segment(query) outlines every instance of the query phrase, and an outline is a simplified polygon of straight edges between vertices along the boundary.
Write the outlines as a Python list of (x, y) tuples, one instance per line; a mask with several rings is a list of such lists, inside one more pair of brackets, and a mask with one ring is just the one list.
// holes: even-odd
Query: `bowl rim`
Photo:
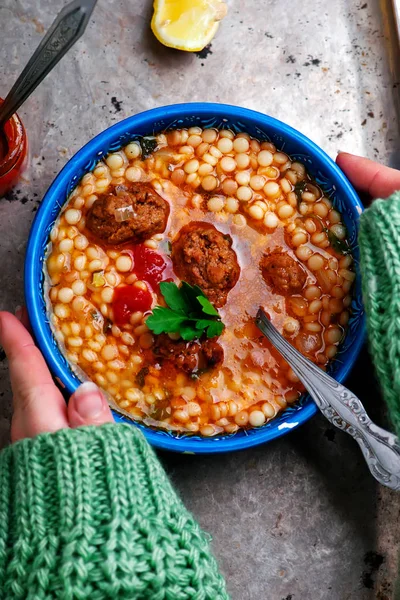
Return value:
[[(26, 304), (34, 336), (54, 377), (59, 380), (69, 393), (73, 393), (77, 385), (69, 370), (58, 360), (59, 351), (52, 341), (51, 329), (42, 312), (40, 288), (37, 284), (38, 266), (42, 273), (43, 251), (43, 237), (49, 233), (47, 222), (59, 195), (65, 194), (66, 183), (71, 180), (78, 166), (89, 161), (93, 155), (109, 147), (113, 140), (136, 127), (145, 126), (160, 120), (195, 116), (204, 118), (212, 114), (221, 118), (253, 120), (261, 128), (275, 127), (284, 138), (289, 138), (323, 163), (326, 170), (333, 179), (341, 185), (342, 195), (360, 214), (363, 210), (363, 206), (355, 190), (344, 174), (330, 157), (310, 139), (292, 127), (275, 118), (253, 110), (232, 105), (202, 102), (167, 105), (151, 109), (128, 117), (104, 130), (89, 141), (69, 160), (53, 181), (43, 198), (31, 227), (25, 256), (24, 283)], [(159, 435), (159, 431), (131, 422), (140, 428), (149, 442), (154, 446), (161, 449), (183, 453), (196, 454), (222, 453), (249, 448), (283, 436), (307, 421), (318, 412), (317, 406), (310, 398), (300, 410), (288, 415), (283, 423), (276, 427), (253, 429), (251, 435), (216, 437), (212, 438), (193, 439), (189, 436)], [(346, 378), (354, 364), (364, 342), (366, 333), (365, 314), (363, 314), (358, 325), (358, 335), (349, 350), (351, 354), (342, 366), (336, 378), (340, 382)], [(115, 422), (128, 422), (113, 411)]]

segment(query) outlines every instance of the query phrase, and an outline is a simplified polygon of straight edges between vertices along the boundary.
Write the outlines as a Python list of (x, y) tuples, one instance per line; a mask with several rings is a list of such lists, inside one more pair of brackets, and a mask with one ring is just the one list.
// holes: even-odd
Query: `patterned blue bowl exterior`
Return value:
[[(148, 135), (168, 129), (193, 126), (223, 128), (229, 128), (235, 131), (245, 131), (259, 139), (270, 141), (293, 158), (305, 164), (309, 172), (343, 215), (355, 260), (358, 266), (359, 254), (357, 244), (358, 220), (363, 208), (355, 191), (342, 172), (328, 156), (310, 140), (296, 130), (273, 118), (257, 112), (234, 106), (210, 103), (189, 103), (168, 106), (147, 111), (121, 121), (100, 134), (83, 147), (66, 165), (49, 188), (41, 204), (31, 229), (25, 260), (25, 296), (30, 319), (36, 340), (55, 377), (61, 381), (69, 393), (73, 393), (80, 382), (70, 369), (53, 336), (48, 321), (43, 293), (43, 262), (49, 234), (61, 208), (68, 196), (86, 172), (92, 170), (99, 159), (125, 145), (136, 135)], [(229, 435), (205, 438), (155, 430), (136, 423), (151, 444), (162, 449), (192, 454), (225, 452), (242, 449), (261, 444), (281, 436), (305, 422), (317, 412), (316, 404), (305, 394), (296, 405), (288, 408), (273, 420), (262, 427)], [(344, 381), (355, 361), (365, 338), (365, 321), (361, 295), (360, 276), (357, 272), (356, 286), (348, 332), (338, 354), (329, 371), (338, 381)], [(129, 420), (115, 414), (115, 421), (133, 423)]]

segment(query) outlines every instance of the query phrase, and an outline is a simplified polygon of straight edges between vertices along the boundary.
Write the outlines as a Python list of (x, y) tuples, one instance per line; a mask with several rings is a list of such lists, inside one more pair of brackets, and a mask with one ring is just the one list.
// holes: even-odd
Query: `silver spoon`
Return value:
[(281, 354), (299, 378), (322, 413), (332, 424), (351, 435), (359, 444), (371, 473), (379, 483), (400, 492), (400, 444), (398, 438), (393, 434), (375, 425), (368, 416), (360, 400), (350, 391), (325, 373), (293, 347), (276, 329), (260, 307), (255, 321), (257, 326), (260, 330)]
[(0, 108), (0, 131), (3, 136), (4, 125), (36, 88), (46, 76), (82, 35), (85, 30), (91, 14), (98, 0), (75, 0), (62, 9), (10, 91)]

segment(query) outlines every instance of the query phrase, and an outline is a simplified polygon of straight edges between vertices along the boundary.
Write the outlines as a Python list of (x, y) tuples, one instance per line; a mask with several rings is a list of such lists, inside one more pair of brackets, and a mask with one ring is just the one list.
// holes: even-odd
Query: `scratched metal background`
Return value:
[[(233, 103), (266, 112), (301, 130), (334, 157), (338, 150), (348, 150), (400, 167), (396, 108), (398, 101), (398, 49), (391, 0), (228, 0), (229, 12), (208, 52), (201, 55), (180, 53), (163, 47), (153, 37), (148, 27), (152, 8), (149, 0), (99, 0), (86, 34), (20, 111), (29, 134), (32, 161), (23, 181), (7, 198), (0, 200), (0, 308), (12, 309), (23, 302), (22, 276), (24, 252), (30, 224), (46, 188), (63, 165), (87, 140), (113, 123), (133, 113), (177, 101), (216, 101)], [(400, 497), (374, 485), (352, 440), (317, 417), (299, 431), (275, 443), (236, 455), (200, 458), (166, 455), (162, 458), (185, 503), (213, 537), (214, 549), (234, 600), (393, 600), (392, 582), (396, 568), (396, 544), (399, 540)], [(64, 2), (60, 0), (0, 0), (0, 95), (4, 96)], [(373, 416), (382, 422), (381, 401), (365, 351), (348, 384), (361, 396)], [(0, 446), (8, 442), (11, 397), (4, 356), (0, 356)]]

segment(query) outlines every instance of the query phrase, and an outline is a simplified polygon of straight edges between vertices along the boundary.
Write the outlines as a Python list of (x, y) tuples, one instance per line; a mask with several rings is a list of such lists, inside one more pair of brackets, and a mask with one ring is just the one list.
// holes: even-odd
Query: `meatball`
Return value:
[(94, 203), (87, 215), (86, 225), (90, 232), (99, 238), (111, 244), (119, 244), (129, 241), (136, 243), (142, 242), (157, 233), (164, 232), (169, 214), (169, 204), (155, 192), (149, 184), (135, 183), (128, 187), (122, 186), (116, 186), (112, 192), (100, 196)]
[(281, 294), (287, 295), (297, 293), (302, 289), (307, 279), (307, 275), (304, 269), (299, 263), (286, 253), (277, 251), (270, 254), (266, 254), (261, 258), (260, 266), (263, 276), (267, 284), (275, 291)]
[(171, 257), (176, 275), (181, 279), (193, 285), (198, 285), (210, 301), (217, 307), (221, 307), (226, 303), (228, 294), (238, 280), (240, 272), (236, 254), (232, 248), (232, 241), (229, 235), (225, 235), (216, 229), (213, 225), (203, 222), (192, 222), (182, 228), (172, 245)]
[(224, 355), (223, 349), (216, 339), (206, 339), (202, 341), (192, 341), (186, 342), (180, 339), (176, 341), (169, 338), (168, 334), (161, 334), (157, 336), (153, 350), (154, 354), (158, 359), (171, 361), (177, 369), (182, 370), (188, 373), (195, 373), (204, 369), (210, 368), (222, 363)]

